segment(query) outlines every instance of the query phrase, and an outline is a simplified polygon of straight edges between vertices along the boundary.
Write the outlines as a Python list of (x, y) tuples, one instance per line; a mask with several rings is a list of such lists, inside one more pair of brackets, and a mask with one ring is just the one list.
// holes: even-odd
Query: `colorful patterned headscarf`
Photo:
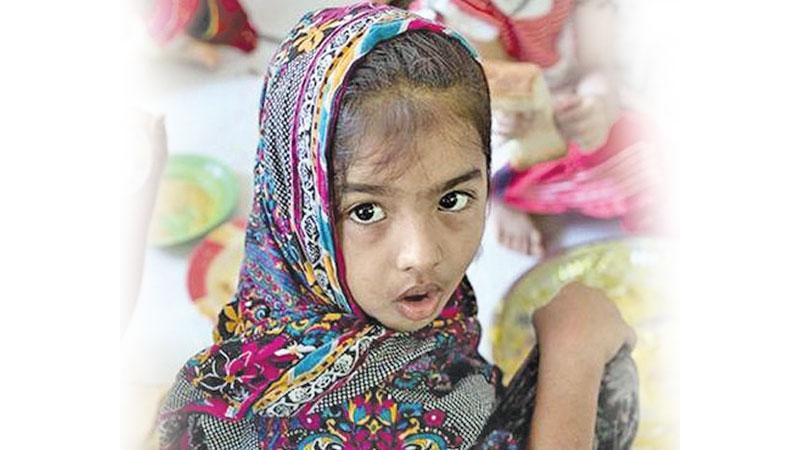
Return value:
[(360, 4), (348, 7), (325, 9), (305, 15), (279, 48), (268, 69), (260, 115), (260, 136), (254, 174), (254, 199), (246, 234), (245, 255), (235, 300), (222, 310), (212, 346), (191, 359), (182, 370), (162, 410), (160, 427), (163, 448), (359, 448), (466, 448), (476, 440), (495, 404), (500, 373), (477, 353), (480, 330), (473, 291), (465, 278), (437, 319), (417, 332), (394, 332), (364, 314), (351, 298), (346, 285), (342, 253), (335, 240), (331, 184), (331, 150), (338, 103), (346, 87), (348, 74), (358, 60), (381, 42), (411, 30), (426, 30), (454, 37), (475, 55), (462, 38), (439, 25), (392, 7)]

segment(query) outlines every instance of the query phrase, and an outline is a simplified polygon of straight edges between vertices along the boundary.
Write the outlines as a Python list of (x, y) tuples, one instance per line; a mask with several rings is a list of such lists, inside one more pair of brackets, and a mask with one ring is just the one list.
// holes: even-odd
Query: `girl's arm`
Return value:
[(530, 436), (529, 449), (542, 450), (590, 450), (593, 443), (599, 391), (604, 366), (573, 359), (559, 349), (552, 347), (546, 350), (540, 347), (540, 361)]
[(605, 366), (625, 343), (631, 346), (635, 343), (635, 335), (631, 327), (625, 323), (616, 307), (601, 291), (576, 283), (571, 283), (563, 288), (549, 304), (534, 313), (534, 321), (540, 353), (540, 360), (530, 437), (528, 448), (538, 450), (589, 450), (593, 446), (599, 389)]

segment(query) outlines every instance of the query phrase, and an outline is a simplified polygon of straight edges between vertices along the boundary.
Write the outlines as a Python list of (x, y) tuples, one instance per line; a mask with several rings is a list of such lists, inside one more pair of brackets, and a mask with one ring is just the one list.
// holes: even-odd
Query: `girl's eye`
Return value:
[(452, 212), (463, 210), (468, 204), (470, 197), (467, 193), (456, 191), (444, 195), (439, 201), (439, 206), (441, 210)]
[(370, 224), (375, 223), (381, 220), (385, 217), (385, 213), (378, 205), (371, 203), (359, 204), (351, 210), (349, 215), (351, 219), (360, 224)]

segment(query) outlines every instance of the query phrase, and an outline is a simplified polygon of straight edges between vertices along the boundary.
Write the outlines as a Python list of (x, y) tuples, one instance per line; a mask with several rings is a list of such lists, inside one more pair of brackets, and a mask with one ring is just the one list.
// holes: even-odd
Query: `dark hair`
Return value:
[(388, 5), (393, 6), (398, 8), (407, 9), (413, 1), (414, 0), (392, 0), (388, 2)]
[(477, 131), (486, 160), (487, 174), (490, 167), (491, 115), (488, 86), (482, 69), (463, 44), (451, 37), (430, 31), (420, 30), (405, 33), (380, 43), (357, 63), (348, 76), (348, 80), (340, 101), (335, 127), (332, 153), (334, 193), (338, 191), (354, 156), (354, 151), (361, 143), (368, 130), (380, 132), (389, 148), (382, 152), (381, 167), (386, 166), (402, 154), (403, 146), (397, 144), (406, 141), (405, 136), (413, 136), (418, 130), (453, 119), (464, 121)]

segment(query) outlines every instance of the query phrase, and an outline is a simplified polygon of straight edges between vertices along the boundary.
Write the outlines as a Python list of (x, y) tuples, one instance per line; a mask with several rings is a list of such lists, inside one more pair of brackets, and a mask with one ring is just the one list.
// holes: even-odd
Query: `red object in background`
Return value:
[(257, 44), (258, 33), (250, 22), (246, 12), (237, 0), (156, 0), (151, 13), (147, 20), (148, 33), (158, 42), (163, 45), (176, 37), (179, 33), (184, 33), (198, 40), (212, 44), (232, 46), (246, 52), (250, 52), (256, 48)]
[(192, 252), (189, 258), (189, 266), (187, 276), (187, 286), (192, 303), (210, 320), (215, 321), (219, 310), (232, 299), (236, 287), (233, 279), (227, 279), (231, 273), (235, 277), (241, 264), (240, 257), (243, 252), (243, 237), (247, 223), (246, 218), (237, 218), (221, 225), (210, 233), (206, 237)]
[(147, 19), (147, 26), (149, 34), (160, 44), (164, 45), (180, 33), (186, 30), (189, 23), (192, 19), (199, 6), (199, 0), (155, 0), (152, 11)]

